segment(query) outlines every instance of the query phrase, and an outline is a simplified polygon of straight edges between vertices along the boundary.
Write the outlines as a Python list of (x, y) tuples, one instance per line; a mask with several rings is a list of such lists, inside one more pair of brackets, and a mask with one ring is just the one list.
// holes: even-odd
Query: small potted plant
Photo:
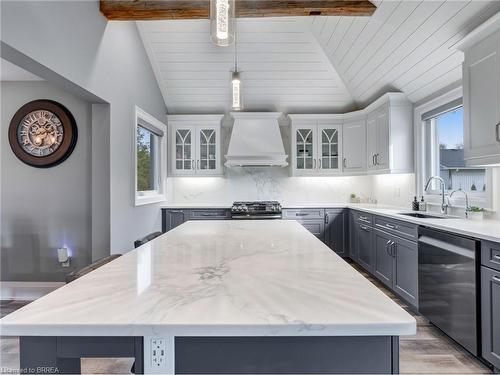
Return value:
[(353, 203), (358, 203), (359, 201), (356, 196), (356, 194), (352, 193), (350, 195), (350, 202)]
[(467, 209), (468, 217), (469, 219), (474, 220), (480, 220), (484, 219), (484, 209), (476, 206), (469, 206)]

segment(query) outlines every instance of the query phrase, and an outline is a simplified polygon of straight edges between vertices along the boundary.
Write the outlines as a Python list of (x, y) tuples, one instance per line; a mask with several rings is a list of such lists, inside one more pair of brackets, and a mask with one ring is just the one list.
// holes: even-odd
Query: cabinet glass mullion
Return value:
[(321, 168), (328, 170), (334, 170), (339, 168), (338, 137), (338, 128), (322, 128), (321, 131)]
[(313, 168), (314, 145), (313, 144), (313, 130), (310, 128), (299, 129), (296, 129), (296, 170), (312, 170)]
[(199, 153), (199, 161), (200, 163), (199, 168), (202, 170), (215, 170), (217, 161), (216, 148), (216, 129), (200, 129), (199, 134)]
[(175, 141), (176, 147), (176, 161), (175, 166), (176, 170), (192, 170), (192, 133), (191, 129), (176, 129), (176, 137)]

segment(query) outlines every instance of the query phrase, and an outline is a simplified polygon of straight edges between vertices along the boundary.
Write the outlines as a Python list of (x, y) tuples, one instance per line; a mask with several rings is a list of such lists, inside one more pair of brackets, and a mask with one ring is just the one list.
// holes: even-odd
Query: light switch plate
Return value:
[(150, 336), (144, 336), (144, 374), (175, 374), (175, 336), (154, 337)]

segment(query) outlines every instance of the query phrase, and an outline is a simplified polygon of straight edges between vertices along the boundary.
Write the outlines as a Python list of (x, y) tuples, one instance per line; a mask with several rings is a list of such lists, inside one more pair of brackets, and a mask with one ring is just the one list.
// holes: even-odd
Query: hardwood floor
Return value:
[[(400, 344), (400, 373), (405, 374), (492, 374), (491, 370), (481, 362), (471, 355), (429, 323), (426, 319), (414, 312), (401, 300), (393, 293), (387, 289), (377, 280), (356, 264), (350, 263), (355, 268), (393, 300), (412, 314), (417, 319), (417, 335), (408, 337), (401, 337)], [(89, 374), (125, 374), (130, 373), (133, 359), (104, 359), (88, 358), (82, 360), (82, 373)], [(17, 373), (19, 366), (19, 339), (10, 337), (0, 337), (0, 374)], [(2, 301), (0, 305), (0, 314), (2, 317), (29, 303), (24, 301)]]

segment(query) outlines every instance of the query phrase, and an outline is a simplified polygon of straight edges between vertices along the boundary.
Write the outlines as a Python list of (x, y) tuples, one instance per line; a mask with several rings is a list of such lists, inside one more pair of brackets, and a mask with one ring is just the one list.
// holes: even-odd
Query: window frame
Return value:
[[(415, 190), (418, 196), (424, 196), (424, 199), (431, 204), (441, 204), (441, 195), (440, 190), (430, 190), (425, 193), (424, 188), (428, 178), (426, 169), (428, 156), (426, 152), (427, 147), (426, 142), (428, 138), (427, 123), (428, 120), (422, 120), (422, 116), (427, 113), (447, 104), (460, 99), (463, 97), (463, 90), (461, 86), (446, 93), (417, 106), (414, 110), (414, 134), (416, 142), (415, 153), (415, 171), (416, 175), (415, 182), (416, 183)], [(493, 196), (493, 180), (491, 168), (485, 168), (486, 192), (467, 192), (469, 199), (469, 205), (481, 206), (487, 210), (492, 210)], [(455, 207), (461, 207), (465, 208), (465, 199), (462, 194), (454, 195), (451, 204)], [(445, 190), (445, 193), (449, 198), (450, 190)]]
[[(165, 187), (166, 189), (166, 175), (167, 139), (167, 126), (163, 123), (139, 107), (135, 106), (133, 126), (133, 180), (134, 202), (135, 206), (164, 202), (166, 199)], [(157, 174), (158, 184), (158, 189), (145, 191), (137, 191), (137, 131), (139, 126), (153, 133), (158, 137), (157, 148), (157, 159), (155, 165), (155, 170)], [(147, 127), (139, 123), (141, 122), (146, 123)]]

